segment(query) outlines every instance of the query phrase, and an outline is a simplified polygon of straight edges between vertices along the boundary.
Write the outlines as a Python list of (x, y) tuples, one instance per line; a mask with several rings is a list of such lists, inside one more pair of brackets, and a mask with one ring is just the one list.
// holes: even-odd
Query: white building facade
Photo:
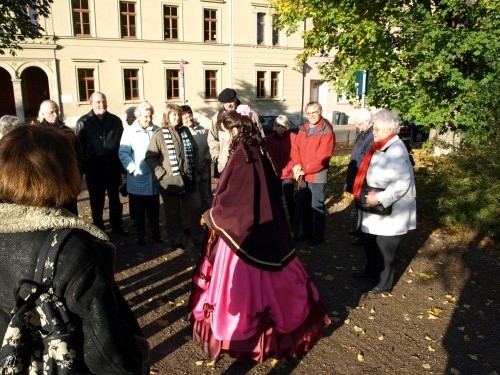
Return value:
[(303, 107), (309, 100), (317, 100), (324, 106), (325, 117), (330, 119), (333, 111), (349, 112), (352, 108), (334, 93), (320, 77), (313, 58), (303, 70), (296, 67), (296, 57), (302, 50), (303, 43), (299, 32), (289, 36), (273, 27), (274, 12), (267, 0), (127, 0), (53, 0), (50, 18), (37, 20), (45, 30), (43, 37), (22, 45), (23, 49), (14, 56), (7, 54), (0, 56), (0, 115), (11, 114), (29, 121), (35, 118), (42, 100), (51, 99), (58, 102), (67, 125), (74, 126), (78, 118), (90, 110), (89, 97), (92, 92), (100, 91), (106, 94), (108, 101), (108, 110), (124, 119), (126, 110), (144, 100), (148, 101), (156, 108), (155, 120), (158, 124), (166, 102), (190, 105), (200, 123), (207, 125), (211, 116), (221, 107), (216, 95), (223, 89), (230, 86), (236, 90), (241, 101), (248, 104), (260, 114), (286, 114), (295, 122), (302, 122)]

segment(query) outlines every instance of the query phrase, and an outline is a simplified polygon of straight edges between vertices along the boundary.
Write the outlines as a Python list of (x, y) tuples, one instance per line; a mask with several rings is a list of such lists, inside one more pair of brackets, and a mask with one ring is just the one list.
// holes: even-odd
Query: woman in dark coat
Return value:
[(78, 326), (80, 341), (77, 345), (76, 353), (64, 353), (68, 349), (62, 345), (51, 349), (51, 355), (68, 360), (64, 365), (77, 374), (147, 374), (149, 347), (132, 312), (114, 281), (114, 263), (115, 249), (104, 232), (61, 208), (64, 203), (76, 197), (80, 190), (81, 177), (78, 170), (73, 146), (62, 133), (29, 124), (12, 131), (0, 140), (0, 275), (0, 337), (4, 337), (10, 321), (10, 314), (16, 305), (15, 288), (21, 279), (33, 280), (36, 265), (42, 245), (52, 229), (73, 228), (66, 241), (62, 243), (55, 269), (53, 284), (54, 294), (62, 300), (72, 320)]

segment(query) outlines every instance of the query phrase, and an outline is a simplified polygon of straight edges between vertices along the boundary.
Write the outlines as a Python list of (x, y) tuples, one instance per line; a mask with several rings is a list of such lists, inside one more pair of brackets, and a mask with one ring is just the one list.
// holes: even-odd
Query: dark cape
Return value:
[(239, 144), (231, 156), (220, 178), (214, 198), (212, 208), (206, 211), (203, 216), (208, 226), (216, 231), (217, 233), (236, 254), (242, 260), (258, 268), (277, 272), (297, 256), (286, 218), (281, 197), (281, 184), (267, 155), (262, 152), (259, 146), (253, 145), (249, 146), (252, 161), (247, 164), (242, 144)]

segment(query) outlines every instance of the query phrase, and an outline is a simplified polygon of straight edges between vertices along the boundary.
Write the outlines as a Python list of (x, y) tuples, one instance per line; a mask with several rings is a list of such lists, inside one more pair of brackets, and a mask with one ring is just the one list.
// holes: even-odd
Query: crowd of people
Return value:
[[(52, 229), (74, 228), (57, 261), (55, 293), (61, 293), (69, 311), (77, 317), (82, 335), (79, 357), (74, 361), (76, 367), (95, 373), (146, 373), (148, 366), (148, 346), (130, 309), (113, 279), (114, 247), (109, 241), (103, 216), (106, 194), (109, 202), (109, 222), (112, 233), (123, 236), (130, 235), (123, 223), (123, 208), (119, 193), (127, 196), (138, 245), (145, 246), (149, 239), (162, 244), (160, 197), (163, 204), (166, 235), (170, 248), (185, 248), (188, 241), (200, 249), (200, 258), (195, 268), (189, 305), (194, 337), (212, 360), (224, 353), (240, 359), (249, 358), (259, 361), (298, 355), (309, 350), (321, 337), (322, 330), (330, 321), (316, 288), (297, 256), (296, 244), (306, 240), (311, 249), (324, 243), (326, 218), (325, 195), (330, 161), (335, 147), (335, 135), (332, 124), (324, 117), (321, 103), (309, 102), (304, 109), (308, 120), (297, 134), (290, 131), (290, 122), (286, 115), (277, 116), (272, 134), (265, 136), (257, 114), (250, 106), (241, 103), (234, 88), (226, 88), (218, 96), (222, 108), (213, 116), (210, 128), (206, 129), (194, 120), (193, 110), (186, 105), (167, 104), (158, 125), (154, 123), (155, 108), (146, 101), (128, 109), (125, 128), (119, 117), (107, 111), (106, 95), (95, 91), (90, 98), (91, 110), (77, 121), (75, 133), (61, 121), (58, 103), (49, 99), (41, 103), (37, 125), (25, 125), (14, 116), (0, 117), (0, 250), (2, 274), (7, 275), (0, 284), (0, 293), (4, 301), (0, 309), (0, 334), (8, 329), (10, 311), (17, 302), (12, 290), (18, 279), (31, 279), (43, 240)], [(351, 276), (369, 280), (368, 295), (391, 291), (394, 281), (394, 260), (403, 235), (416, 227), (415, 182), (406, 147), (398, 136), (399, 118), (395, 113), (384, 109), (374, 114), (363, 108), (357, 118), (358, 133), (346, 175), (345, 191), (354, 196), (358, 216), (357, 225), (351, 232), (366, 249), (366, 266)], [(83, 175), (87, 186), (92, 217), (92, 225), (78, 217), (77, 199)], [(95, 336), (108, 336), (105, 349)], [(219, 182), (212, 193), (212, 170)], [(8, 252), (12, 248), (25, 249), (23, 254)]]

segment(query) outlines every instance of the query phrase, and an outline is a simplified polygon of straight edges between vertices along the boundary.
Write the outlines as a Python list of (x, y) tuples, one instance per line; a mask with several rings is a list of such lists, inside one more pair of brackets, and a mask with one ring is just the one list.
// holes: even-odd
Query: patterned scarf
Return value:
[(163, 132), (168, 152), (168, 155), (173, 175), (177, 175), (182, 174), (184, 179), (185, 189), (186, 192), (192, 192), (196, 191), (196, 175), (195, 162), (194, 149), (188, 134), (189, 130), (183, 126), (177, 130), (181, 138), (185, 156), (186, 170), (186, 174), (183, 176), (180, 166), (180, 158), (177, 154), (175, 148), (174, 141), (170, 132), (170, 128), (164, 128)]
[(172, 171), (173, 176), (181, 174), (179, 164), (178, 158), (176, 153), (174, 143), (169, 129), (167, 128), (163, 128), (163, 133), (167, 148), (168, 152), (168, 156), (169, 158)]
[(184, 148), (186, 160), (187, 167), (187, 171), (186, 176), (189, 182), (193, 182), (196, 187), (196, 180), (195, 171), (196, 173), (195, 164), (194, 150), (190, 139), (188, 135), (189, 130), (184, 126), (179, 130)]
[(355, 200), (359, 200), (361, 193), (363, 185), (365, 182), (367, 171), (371, 161), (372, 157), (377, 150), (381, 150), (384, 145), (391, 139), (396, 135), (392, 134), (379, 142), (373, 142), (369, 150), (364, 157), (362, 162), (359, 168), (354, 182), (353, 193)]

